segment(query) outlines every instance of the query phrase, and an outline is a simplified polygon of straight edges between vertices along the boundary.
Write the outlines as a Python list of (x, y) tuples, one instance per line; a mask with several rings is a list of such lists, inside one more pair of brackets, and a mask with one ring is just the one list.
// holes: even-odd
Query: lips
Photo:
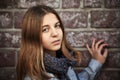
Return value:
[(56, 40), (51, 43), (54, 45), (59, 45), (61, 41), (59, 40), (61, 39), (57, 40)]

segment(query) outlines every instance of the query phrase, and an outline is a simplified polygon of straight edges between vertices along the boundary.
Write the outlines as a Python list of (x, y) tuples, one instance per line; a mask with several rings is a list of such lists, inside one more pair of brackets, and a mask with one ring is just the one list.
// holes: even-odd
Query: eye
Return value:
[(49, 30), (49, 28), (48, 27), (44, 27), (42, 30), (42, 32), (48, 32)]
[(59, 22), (57, 24), (56, 22), (55, 28), (61, 28), (61, 26)]

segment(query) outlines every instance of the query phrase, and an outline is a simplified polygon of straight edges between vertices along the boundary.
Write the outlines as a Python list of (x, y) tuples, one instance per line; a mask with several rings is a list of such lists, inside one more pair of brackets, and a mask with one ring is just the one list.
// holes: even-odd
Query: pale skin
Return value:
[(60, 23), (56, 16), (53, 14), (49, 13), (45, 15), (43, 19), (42, 30), (42, 42), (44, 49), (44, 51), (49, 53), (53, 56), (57, 56), (55, 55), (57, 50), (61, 48), (61, 44), (63, 36), (63, 34), (62, 30), (60, 26)]
[[(60, 49), (63, 36), (62, 29), (61, 30), (59, 21), (55, 15), (51, 13), (47, 14), (46, 14), (43, 19), (42, 32), (42, 41), (44, 49), (51, 54), (54, 55), (57, 50)], [(100, 62), (102, 64), (104, 63), (108, 54), (108, 50), (106, 48), (102, 54), (102, 51), (105, 46), (108, 46), (108, 44), (104, 43), (104, 40), (95, 41), (97, 40), (94, 38), (92, 39), (92, 43), (91, 48), (87, 43), (86, 46), (87, 48), (92, 57), (93, 58)]]
[(93, 58), (100, 62), (102, 65), (104, 63), (108, 54), (108, 50), (106, 48), (103, 53), (101, 53), (103, 48), (106, 46), (108, 46), (108, 44), (104, 43), (104, 40), (103, 39), (96, 42), (96, 40), (97, 39), (93, 38), (92, 43), (91, 49), (87, 43), (86, 46), (88, 50), (92, 57)]

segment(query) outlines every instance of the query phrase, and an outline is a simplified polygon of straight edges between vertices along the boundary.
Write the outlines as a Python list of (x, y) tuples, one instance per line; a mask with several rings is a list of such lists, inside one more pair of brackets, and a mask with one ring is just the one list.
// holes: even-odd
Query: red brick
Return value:
[(91, 14), (91, 25), (92, 27), (96, 27), (103, 28), (101, 27), (110, 28), (118, 28), (116, 27), (120, 28), (120, 11), (92, 11)]
[(21, 8), (28, 8), (32, 6), (34, 6), (40, 4), (40, 0), (19, 0), (18, 7)]
[(18, 0), (0, 0), (0, 8), (15, 8), (17, 5)]
[(91, 44), (92, 40), (91, 42), (92, 37), (96, 38), (97, 40), (102, 39), (104, 39), (106, 43), (108, 43), (110, 48), (114, 48), (112, 47), (116, 48), (114, 47), (119, 48), (120, 46), (120, 38), (119, 34), (120, 36), (120, 31), (107, 31), (109, 32), (105, 31), (85, 31), (87, 32), (83, 31), (79, 32), (80, 31), (76, 32), (78, 31), (73, 32), (75, 31), (68, 31), (67, 33), (66, 31), (67, 41), (72, 45), (70, 46), (77, 47), (84, 47), (86, 43), (87, 43)]
[(105, 7), (108, 8), (120, 8), (120, 0), (104, 0), (105, 2)]
[[(91, 58), (91, 57), (88, 51), (86, 50), (85, 45), (87, 42), (90, 46), (92, 37), (94, 37), (98, 39), (104, 39), (106, 43), (109, 43), (109, 54), (105, 63), (103, 66), (101, 71), (97, 78), (97, 80), (119, 80), (120, 78), (119, 73), (120, 75), (120, 49), (119, 51), (120, 45), (120, 29), (119, 31), (120, 25), (120, 9), (119, 11), (120, 5), (120, 0), (0, 0), (0, 80), (16, 80), (16, 70), (14, 69), (17, 62), (17, 60), (19, 53), (18, 49), (20, 46), (21, 36), (21, 32), (16, 30), (20, 29), (19, 30), (21, 29), (21, 21), (25, 12), (24, 10), (34, 5), (40, 4), (44, 4), (52, 7), (56, 9), (58, 12), (62, 20), (65, 27), (68, 42), (75, 48), (79, 49), (80, 48), (85, 50), (81, 50), (82, 54), (83, 54), (81, 66), (77, 67), (77, 71), (79, 72), (82, 70), (81, 67), (85, 68), (88, 64)], [(11, 48), (13, 48), (16, 50), (11, 50)], [(24, 9), (19, 9), (21, 8), (26, 8)], [(91, 30), (88, 29), (90, 28)], [(84, 29), (85, 31), (82, 30)]]
[(14, 15), (14, 21), (15, 19), (14, 24), (15, 28), (21, 28), (21, 24), (23, 16), (24, 16), (25, 12), (21, 11), (22, 12), (15, 12)]
[(0, 50), (0, 67), (14, 67), (15, 65), (15, 59), (16, 55), (15, 57), (15, 51), (13, 50)]
[(59, 8), (60, 6), (60, 0), (43, 0), (43, 4), (49, 6), (53, 8)]
[[(118, 70), (100, 70), (100, 73), (99, 71), (95, 78), (95, 80), (119, 80), (120, 78), (119, 73), (120, 75), (120, 71)], [(85, 68), (81, 69), (75, 69), (76, 72), (79, 73)]]
[(13, 18), (12, 12), (2, 11), (0, 11), (0, 28), (5, 28), (3, 29), (8, 28), (12, 28), (13, 26), (13, 20), (12, 22)]
[(102, 4), (102, 0), (82, 0), (85, 2), (83, 4), (85, 8), (101, 8)]
[(109, 51), (109, 54), (107, 55), (109, 55), (104, 66), (105, 67), (116, 68), (120, 68), (120, 51)]
[(63, 12), (59, 12), (59, 14), (63, 23), (66, 28), (81, 28), (79, 27), (83, 28), (87, 27), (88, 24), (87, 23), (88, 13), (87, 12), (73, 11), (74, 12), (70, 11), (61, 11)]
[(88, 62), (92, 59), (90, 53), (87, 51), (78, 51), (82, 53), (82, 56), (81, 61), (82, 59), (80, 66), (81, 67), (85, 67), (90, 63)]
[(18, 48), (20, 44), (20, 40), (21, 36), (20, 37), (20, 32), (0, 32), (0, 48), (6, 48), (11, 47)]
[(16, 70), (14, 69), (0, 69), (0, 80), (16, 80)]
[(80, 1), (82, 0), (62, 0), (62, 8), (79, 8), (80, 6)]
[[(104, 65), (102, 66), (105, 68), (119, 68), (120, 66), (120, 51), (108, 51), (108, 56)], [(82, 67), (86, 67), (89, 63), (90, 59), (92, 59), (92, 57), (89, 52), (88, 50), (86, 51), (80, 51), (82, 54), (82, 61), (80, 66)]]
[(113, 70), (109, 71), (103, 71), (100, 73), (99, 74), (97, 80), (119, 80), (120, 78), (119, 74), (120, 76), (120, 71), (116, 71)]

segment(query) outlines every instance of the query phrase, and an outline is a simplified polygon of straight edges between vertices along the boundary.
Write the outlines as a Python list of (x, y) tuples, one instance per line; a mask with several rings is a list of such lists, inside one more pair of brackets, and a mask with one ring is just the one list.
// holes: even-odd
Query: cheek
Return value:
[(62, 29), (60, 33), (61, 38), (63, 38), (63, 34)]
[(42, 44), (43, 46), (49, 43), (49, 40), (48, 42), (49, 38), (45, 35), (42, 35)]
[(47, 49), (51, 46), (50, 45), (48, 41), (48, 39), (44, 39), (43, 38), (42, 43), (43, 48)]

